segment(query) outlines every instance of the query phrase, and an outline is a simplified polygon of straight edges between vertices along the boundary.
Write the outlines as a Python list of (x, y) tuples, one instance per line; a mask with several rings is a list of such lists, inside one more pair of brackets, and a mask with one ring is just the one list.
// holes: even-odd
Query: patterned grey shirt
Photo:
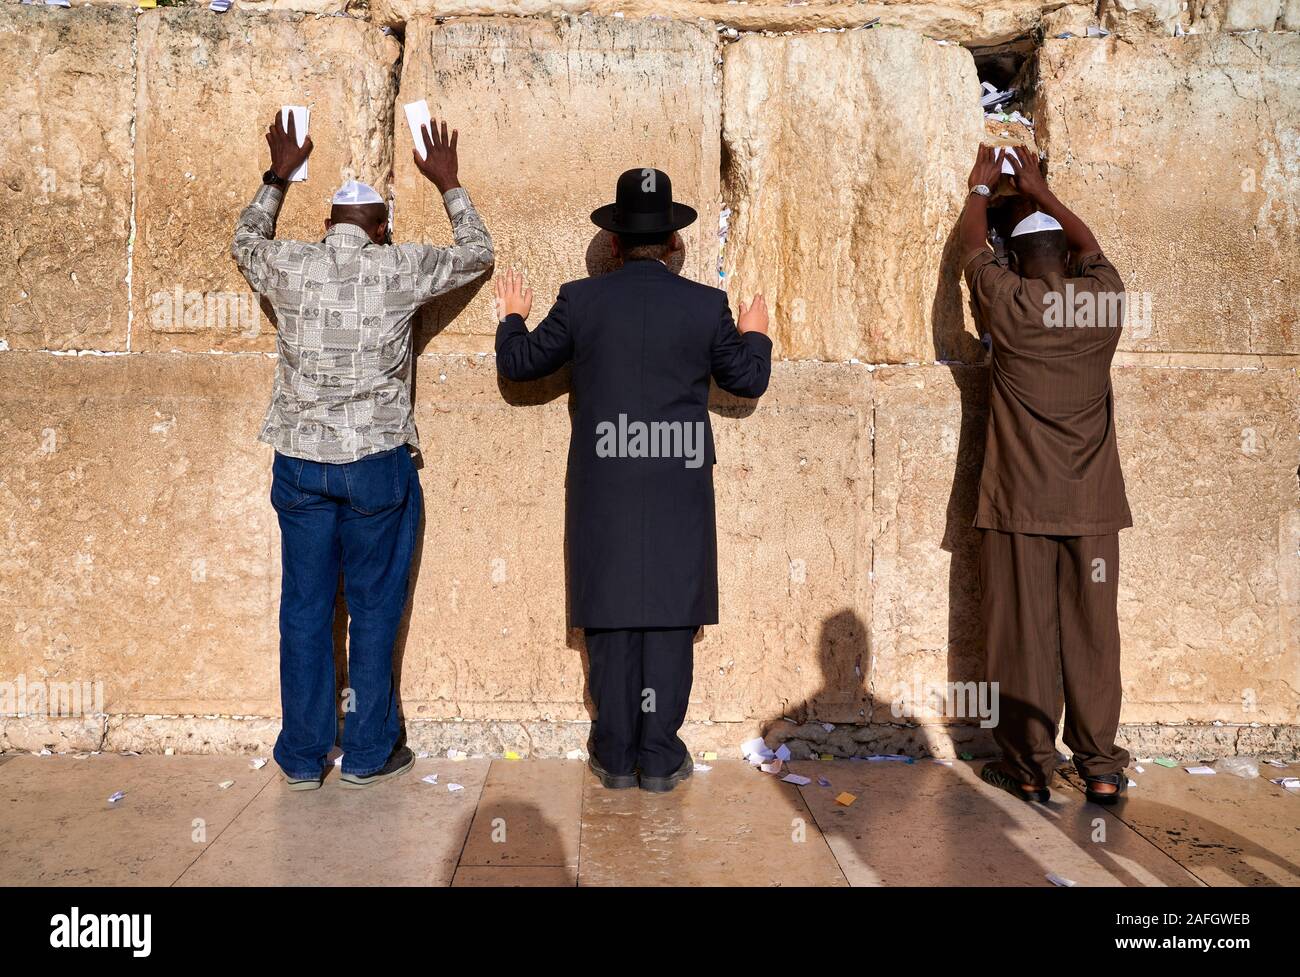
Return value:
[(272, 305), (276, 319), (278, 359), (271, 402), (258, 437), (284, 454), (319, 462), (344, 463), (405, 444), (419, 448), (411, 401), (412, 322), (422, 303), (473, 280), (493, 265), (494, 253), (490, 236), (464, 188), (451, 188), (443, 197), (456, 242), (450, 248), (418, 244), (375, 245), (361, 228), (347, 223), (333, 226), (320, 243), (274, 240), (275, 224), (284, 196), (280, 189), (264, 185), (238, 219), (231, 252), (249, 285)]

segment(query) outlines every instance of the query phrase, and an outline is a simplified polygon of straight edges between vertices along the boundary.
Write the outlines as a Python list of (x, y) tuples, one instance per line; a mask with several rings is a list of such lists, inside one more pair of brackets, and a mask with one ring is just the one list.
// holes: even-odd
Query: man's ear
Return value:
[(610, 250), (613, 258), (617, 260), (622, 258), (621, 248), (619, 239), (617, 235), (610, 232)]
[(324, 222), (327, 234), (332, 228), (333, 224), (332, 219), (326, 218)]
[(669, 246), (670, 253), (675, 253), (684, 251), (684, 243), (679, 233), (675, 230), (670, 237)]

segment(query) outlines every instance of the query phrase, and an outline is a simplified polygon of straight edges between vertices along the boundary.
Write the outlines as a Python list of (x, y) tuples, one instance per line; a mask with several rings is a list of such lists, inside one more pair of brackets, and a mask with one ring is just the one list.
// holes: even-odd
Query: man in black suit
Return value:
[(541, 378), (571, 361), (574, 412), (568, 463), (566, 521), (571, 626), (585, 628), (591, 693), (597, 710), (589, 764), (606, 787), (668, 791), (691, 775), (693, 761), (678, 734), (685, 717), (692, 680), (693, 638), (701, 625), (718, 623), (716, 535), (712, 468), (715, 459), (708, 405), (711, 378), (735, 396), (758, 398), (767, 389), (771, 352), (765, 301), (759, 294), (734, 324), (724, 291), (679, 277), (667, 264), (683, 246), (677, 232), (697, 219), (695, 210), (672, 200), (670, 179), (658, 169), (629, 169), (618, 180), (615, 203), (595, 210), (592, 222), (614, 235), (612, 248), (622, 267), (611, 273), (565, 284), (546, 318), (530, 333), (525, 324), (533, 295), (513, 271), (497, 277), (499, 324), (496, 341), (498, 371), (512, 381)]

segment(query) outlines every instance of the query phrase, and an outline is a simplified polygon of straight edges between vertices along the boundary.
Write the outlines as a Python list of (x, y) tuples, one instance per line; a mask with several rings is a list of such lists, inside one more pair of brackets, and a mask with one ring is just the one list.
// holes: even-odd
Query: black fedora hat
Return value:
[(649, 167), (627, 170), (617, 179), (616, 202), (596, 209), (591, 215), (592, 222), (602, 229), (618, 234), (656, 234), (676, 231), (693, 223), (698, 215), (693, 207), (673, 202), (671, 182), (666, 173)]

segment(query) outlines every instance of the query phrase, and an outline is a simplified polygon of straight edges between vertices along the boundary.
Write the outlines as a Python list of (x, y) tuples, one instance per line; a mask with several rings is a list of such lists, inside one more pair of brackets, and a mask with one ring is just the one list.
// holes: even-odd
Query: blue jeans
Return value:
[(348, 673), (352, 694), (346, 702), (342, 743), (344, 772), (365, 776), (382, 768), (396, 744), (400, 730), (393, 670), (394, 645), (404, 610), (422, 508), (422, 494), (410, 451), (404, 446), (344, 464), (324, 464), (275, 453), (271, 494), (282, 534), (282, 584), (280, 608), (280, 671), (283, 723), (274, 750), (275, 760), (289, 778), (319, 778), (338, 734), (333, 629), (338, 580), (341, 571), (350, 620)]

